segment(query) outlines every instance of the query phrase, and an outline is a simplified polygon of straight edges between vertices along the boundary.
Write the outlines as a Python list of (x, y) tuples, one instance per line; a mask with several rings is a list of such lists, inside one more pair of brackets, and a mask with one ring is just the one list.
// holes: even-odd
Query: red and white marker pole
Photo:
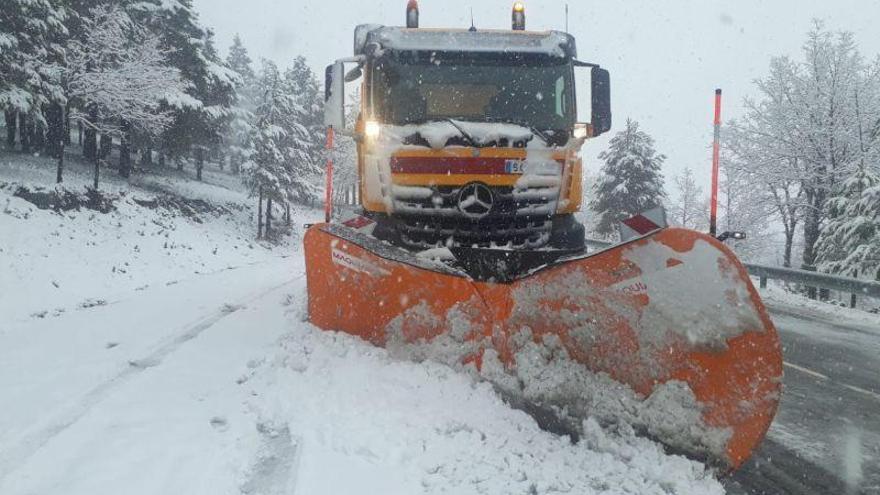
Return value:
[(720, 156), (720, 139), (721, 117), (721, 99), (722, 89), (716, 89), (715, 94), (714, 127), (714, 136), (713, 147), (711, 188), (710, 221), (710, 235), (716, 236), (717, 224), (718, 181)]
[(332, 126), (329, 126), (327, 132), (326, 148), (327, 152), (326, 178), (325, 191), (325, 222), (329, 223), (332, 217), (333, 177), (333, 162), (332, 153), (334, 145), (334, 130)]

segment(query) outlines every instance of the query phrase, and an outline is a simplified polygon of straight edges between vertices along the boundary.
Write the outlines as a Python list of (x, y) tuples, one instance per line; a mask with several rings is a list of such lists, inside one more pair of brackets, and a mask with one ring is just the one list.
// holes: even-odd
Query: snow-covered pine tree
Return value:
[(674, 177), (679, 194), (669, 209), (669, 219), (671, 224), (682, 227), (695, 230), (706, 229), (707, 223), (706, 199), (702, 197), (702, 188), (696, 184), (692, 169), (686, 167), (682, 172)]
[(208, 155), (218, 157), (224, 145), (223, 138), (228, 134), (231, 122), (236, 118), (235, 106), (238, 96), (236, 90), (240, 83), (238, 74), (230, 69), (226, 63), (220, 57), (214, 43), (214, 32), (210, 29), (205, 30), (204, 46), (202, 54), (207, 72), (207, 86), (198, 94), (204, 105), (202, 116), (203, 125), (198, 130), (195, 137), (195, 151), (197, 179), (201, 180), (204, 161)]
[(231, 109), (235, 102), (235, 89), (239, 76), (221, 60), (213, 45), (213, 33), (200, 25), (191, 0), (143, 0), (132, 4), (131, 9), (136, 11), (153, 32), (159, 35), (164, 49), (169, 50), (169, 63), (180, 71), (187, 84), (185, 91), (179, 92), (169, 91), (166, 97), (165, 106), (174, 112), (174, 122), (162, 136), (160, 152), (179, 160), (183, 159), (193, 152), (196, 161), (197, 175), (201, 172), (200, 164), (204, 161), (206, 152), (216, 149), (232, 117)]
[(249, 158), (253, 150), (252, 144), (254, 129), (254, 113), (257, 107), (258, 101), (257, 78), (253, 68), (253, 63), (239, 35), (236, 34), (226, 59), (227, 65), (239, 75), (239, 83), (235, 90), (238, 96), (236, 104), (233, 110), (233, 115), (225, 141), (230, 167), (233, 173), (239, 173), (241, 167)]
[(152, 31), (159, 34), (163, 48), (170, 50), (169, 63), (180, 70), (183, 78), (188, 84), (187, 90), (180, 92), (170, 92), (166, 95), (165, 106), (174, 113), (174, 122), (163, 134), (160, 139), (160, 153), (180, 161), (187, 156), (194, 142), (192, 130), (204, 125), (201, 114), (204, 104), (198, 96), (206, 85), (207, 73), (201, 52), (205, 33), (198, 23), (190, 1), (182, 2), (163, 2), (159, 0), (145, 0), (135, 6), (140, 10), (140, 14), (149, 24)]
[(61, 58), (62, 54), (58, 40), (67, 35), (65, 24), (66, 10), (57, 2), (50, 0), (5, 0), (0, 8), (0, 108), (4, 112), (7, 128), (7, 147), (13, 147), (15, 143), (15, 131), (18, 126), (23, 151), (30, 151), (31, 140), (39, 127), (45, 126), (43, 111), (50, 103), (63, 100), (63, 95), (57, 81), (53, 78), (50, 63)]
[(817, 242), (817, 266), (820, 271), (848, 276), (857, 276), (880, 280), (880, 176), (867, 166), (860, 166), (855, 173), (846, 179), (837, 190), (835, 195), (827, 202), (827, 212), (828, 222), (823, 228)]
[(239, 97), (238, 106), (242, 107), (249, 111), (253, 111), (256, 107), (256, 101), (258, 97), (256, 90), (257, 77), (253, 67), (253, 62), (239, 35), (235, 34), (233, 39), (233, 43), (230, 47), (226, 59), (226, 63), (229, 68), (238, 74), (240, 81), (237, 92)]
[(291, 132), (291, 117), (294, 113), (295, 102), (293, 96), (286, 90), (282, 76), (277, 66), (271, 61), (263, 60), (258, 85), (261, 94), (255, 114), (256, 119), (252, 153), (249, 160), (243, 165), (243, 180), (250, 190), (251, 195), (259, 198), (258, 238), (263, 235), (262, 200), (267, 199), (267, 221), (266, 236), (271, 234), (271, 210), (273, 201), (281, 203), (287, 201), (291, 187), (291, 178), (287, 164), (291, 153), (288, 148)]
[(656, 152), (653, 138), (640, 129), (636, 121), (627, 118), (625, 128), (611, 139), (609, 149), (602, 152), (598, 157), (605, 162), (601, 169), (602, 175), (595, 187), (595, 197), (591, 203), (591, 209), (601, 213), (596, 232), (603, 235), (608, 235), (616, 232), (618, 222), (631, 216), (661, 205), (666, 196), (663, 177), (661, 171), (665, 156)]
[(316, 196), (316, 182), (321, 170), (319, 165), (325, 141), (322, 119), (322, 99), (318, 84), (314, 74), (303, 57), (298, 56), (284, 74), (284, 90), (294, 99), (289, 124), (289, 133), (287, 141), (288, 165), (291, 182), (287, 200), (294, 203), (310, 203)]
[(591, 199), (601, 176), (598, 170), (584, 168), (583, 173), (582, 202), (583, 206), (579, 212), (575, 213), (576, 218), (584, 225), (588, 238), (597, 238), (601, 236), (596, 230), (600, 219), (599, 212), (594, 211)]

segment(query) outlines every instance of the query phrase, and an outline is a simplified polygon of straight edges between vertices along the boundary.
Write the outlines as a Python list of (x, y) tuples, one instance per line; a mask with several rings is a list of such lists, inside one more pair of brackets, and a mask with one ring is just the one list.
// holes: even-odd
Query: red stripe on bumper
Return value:
[(392, 173), (423, 174), (489, 174), (494, 175), (506, 173), (505, 165), (508, 160), (516, 160), (505, 158), (489, 158), (475, 157), (471, 158), (449, 157), (432, 158), (412, 157), (391, 157), (390, 164)]

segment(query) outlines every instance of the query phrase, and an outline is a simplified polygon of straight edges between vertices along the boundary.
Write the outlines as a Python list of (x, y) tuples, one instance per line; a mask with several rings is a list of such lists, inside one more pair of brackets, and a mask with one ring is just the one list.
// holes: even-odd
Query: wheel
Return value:
[(373, 233), (373, 237), (399, 247), (404, 247), (400, 234), (396, 224), (391, 217), (385, 214), (371, 212), (368, 216), (377, 223)]
[(566, 214), (554, 216), (552, 225), (549, 246), (557, 249), (574, 250), (580, 250), (585, 249), (585, 228), (581, 223), (576, 220), (572, 214)]

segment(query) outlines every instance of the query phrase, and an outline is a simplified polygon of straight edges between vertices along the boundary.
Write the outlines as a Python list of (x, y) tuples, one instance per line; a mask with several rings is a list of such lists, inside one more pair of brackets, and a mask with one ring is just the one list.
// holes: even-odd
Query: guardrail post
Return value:
[[(809, 298), (813, 300), (817, 299), (817, 288), (813, 286), (806, 286), (808, 299)], [(807, 271), (815, 272), (818, 270), (815, 266), (804, 264), (802, 264), (801, 269)]]
[(760, 279), (760, 288), (763, 289), (767, 288), (767, 280), (768, 280), (766, 276), (761, 276)]
[[(856, 307), (857, 302), (857, 298), (856, 293), (851, 293), (850, 298), (850, 308), (855, 309)], [(859, 274), (859, 273), (858, 269), (854, 269), (852, 275), (852, 277), (857, 279)]]

